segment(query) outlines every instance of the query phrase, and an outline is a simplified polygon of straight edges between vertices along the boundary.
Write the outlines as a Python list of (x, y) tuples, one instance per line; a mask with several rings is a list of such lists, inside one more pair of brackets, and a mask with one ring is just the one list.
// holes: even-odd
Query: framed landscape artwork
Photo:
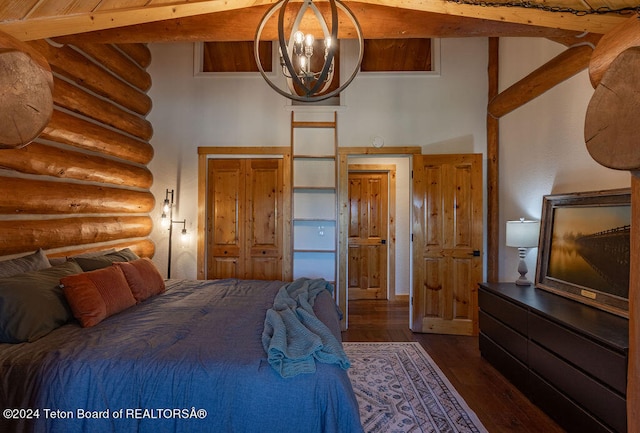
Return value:
[(617, 189), (614, 190), (544, 196), (543, 202), (541, 228), (536, 275), (536, 286), (621, 316), (628, 317), (629, 272), (631, 211), (630, 198), (630, 189)]

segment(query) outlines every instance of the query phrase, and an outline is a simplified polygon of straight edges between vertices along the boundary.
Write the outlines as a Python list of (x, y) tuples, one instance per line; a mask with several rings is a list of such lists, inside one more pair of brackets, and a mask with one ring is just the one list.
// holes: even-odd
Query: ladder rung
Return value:
[(292, 127), (295, 128), (303, 127), (308, 128), (336, 128), (336, 122), (332, 121), (292, 121)]

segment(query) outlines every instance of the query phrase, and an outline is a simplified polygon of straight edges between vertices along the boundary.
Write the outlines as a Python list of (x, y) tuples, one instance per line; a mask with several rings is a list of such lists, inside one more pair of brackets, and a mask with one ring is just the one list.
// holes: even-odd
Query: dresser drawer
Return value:
[(611, 433), (615, 431), (604, 424), (567, 397), (538, 375), (531, 373), (529, 380), (530, 399), (569, 433)]
[(502, 347), (511, 354), (524, 363), (527, 364), (527, 349), (528, 341), (525, 337), (481, 310), (479, 313), (479, 325), (481, 332)]
[(526, 365), (522, 363), (506, 351), (499, 345), (481, 332), (479, 336), (479, 344), (481, 355), (507, 379), (525, 394), (528, 394), (528, 379), (529, 371)]
[(627, 369), (627, 361), (624, 355), (613, 351), (585, 337), (533, 313), (529, 313), (529, 335), (532, 340), (597, 378), (623, 395), (626, 395)]
[(606, 424), (612, 427), (615, 431), (626, 432), (626, 402), (625, 398), (561, 359), (534, 343), (530, 343), (529, 348), (529, 368), (555, 386), (555, 387)]
[(523, 335), (527, 335), (527, 310), (498, 296), (492, 294), (481, 288), (479, 291), (479, 306), (481, 310), (496, 318)]

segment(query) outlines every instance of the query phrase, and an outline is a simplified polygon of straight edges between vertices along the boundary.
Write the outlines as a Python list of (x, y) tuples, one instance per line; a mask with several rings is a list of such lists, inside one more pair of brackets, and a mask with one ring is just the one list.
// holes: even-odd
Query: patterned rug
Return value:
[(471, 432), (486, 433), (487, 431), (454, 388), (442, 372), (419, 344), (414, 342), (398, 343), (354, 343), (344, 342), (344, 348), (351, 362), (351, 367), (348, 371), (359, 405), (361, 420), (366, 433), (443, 432)]

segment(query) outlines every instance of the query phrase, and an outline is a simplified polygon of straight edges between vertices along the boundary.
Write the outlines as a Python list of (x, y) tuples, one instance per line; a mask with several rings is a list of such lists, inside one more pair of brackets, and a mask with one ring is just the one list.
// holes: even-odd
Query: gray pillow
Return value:
[(71, 259), (78, 257), (94, 257), (101, 256), (107, 254), (116, 252), (116, 248), (109, 248), (111, 249), (97, 251), (89, 252), (84, 253), (73, 256), (68, 256), (54, 257), (49, 258), (49, 262), (50, 262), (52, 266), (61, 264)]
[(114, 248), (110, 248), (110, 249), (95, 251), (83, 253), (73, 256), (69, 257), (70, 259), (74, 259), (78, 257), (85, 258), (89, 258), (102, 256), (108, 254), (115, 253), (117, 250)]
[(20, 257), (0, 262), (0, 278), (5, 277), (9, 277), (31, 271), (35, 271), (48, 268), (51, 266), (49, 261), (43, 249), (39, 249), (34, 253)]
[(63, 264), (38, 271), (34, 271), (0, 279), (0, 342), (7, 343), (31, 342), (36, 340), (69, 321), (73, 316), (60, 287), (60, 279), (65, 276), (77, 274), (83, 271), (76, 262), (67, 262)]
[(97, 257), (75, 257), (72, 259), (79, 264), (83, 271), (91, 271), (101, 269), (110, 266), (115, 262), (126, 262), (135, 260), (139, 258), (135, 253), (128, 248), (126, 248), (115, 252)]

